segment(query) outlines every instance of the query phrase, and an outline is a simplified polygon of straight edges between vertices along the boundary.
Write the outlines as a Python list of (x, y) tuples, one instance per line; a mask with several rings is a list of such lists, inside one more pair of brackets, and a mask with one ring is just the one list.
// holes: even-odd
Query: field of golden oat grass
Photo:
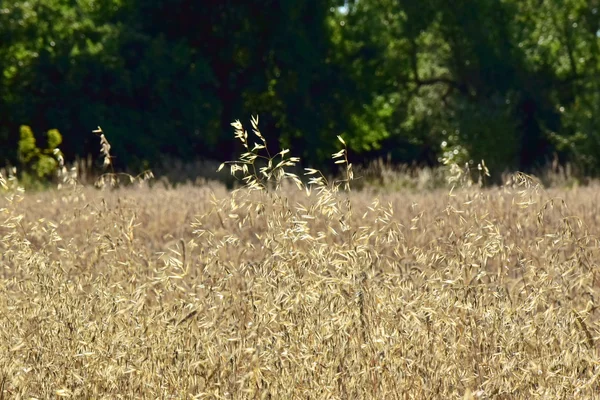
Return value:
[(312, 181), (261, 187), (260, 177), (291, 178), (270, 165), (254, 174), (252, 164), (230, 164), (250, 176), (245, 187), (231, 192), (218, 185), (170, 189), (140, 185), (110, 191), (73, 185), (41, 193), (25, 193), (4, 176), (0, 213), (0, 398), (11, 398), (318, 399), (476, 399), (593, 398), (600, 392), (598, 246), (598, 187), (569, 190), (544, 189), (532, 178), (518, 174), (503, 187), (486, 189), (473, 185), (438, 191), (373, 195), (367, 190), (357, 193), (329, 183), (314, 170), (307, 170)]

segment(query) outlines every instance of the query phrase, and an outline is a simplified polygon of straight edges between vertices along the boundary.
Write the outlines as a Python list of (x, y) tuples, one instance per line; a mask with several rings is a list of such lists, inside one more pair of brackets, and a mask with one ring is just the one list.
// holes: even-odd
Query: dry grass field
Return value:
[[(381, 193), (348, 191), (317, 178), (299, 189), (292, 183), (257, 191), (260, 174), (251, 175), (247, 187), (232, 192), (216, 185), (165, 188), (143, 184), (115, 190), (71, 185), (40, 193), (23, 193), (15, 182), (2, 178), (0, 215), (0, 399), (58, 398), (155, 399), (584, 399), (600, 397), (598, 242), (600, 188), (544, 189), (527, 176), (517, 175), (502, 188), (482, 189), (476, 185), (419, 193)], [(285, 178), (273, 164), (262, 176)]]

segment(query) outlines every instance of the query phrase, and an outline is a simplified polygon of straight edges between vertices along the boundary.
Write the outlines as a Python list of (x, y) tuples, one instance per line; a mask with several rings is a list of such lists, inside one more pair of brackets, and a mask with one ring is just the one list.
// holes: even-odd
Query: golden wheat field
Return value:
[(369, 190), (349, 191), (320, 179), (258, 190), (258, 179), (247, 179), (247, 186), (231, 192), (216, 184), (170, 188), (143, 184), (114, 190), (70, 185), (44, 192), (23, 192), (14, 180), (1, 179), (0, 220), (0, 395), (2, 399), (58, 398), (157, 399), (584, 399), (600, 397), (598, 239), (600, 188), (545, 189), (525, 175), (516, 175), (502, 187), (484, 189), (476, 185), (459, 185), (453, 190), (377, 193)]

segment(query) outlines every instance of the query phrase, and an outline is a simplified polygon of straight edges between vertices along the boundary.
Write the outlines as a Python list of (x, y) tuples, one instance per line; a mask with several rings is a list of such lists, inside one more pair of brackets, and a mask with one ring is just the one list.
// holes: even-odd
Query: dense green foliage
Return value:
[(25, 125), (20, 127), (20, 137), (18, 145), (18, 158), (22, 166), (24, 166), (28, 179), (39, 180), (48, 178), (58, 170), (59, 164), (59, 159), (63, 156), (59, 148), (62, 142), (62, 136), (58, 130), (52, 129), (47, 132), (44, 138), (46, 143), (44, 147), (40, 148), (34, 135), (30, 127)]
[(98, 143), (90, 131), (100, 124), (110, 137), (118, 165), (156, 164), (163, 155), (189, 161), (201, 157), (226, 160), (237, 153), (229, 122), (260, 114), (262, 130), (318, 168), (337, 147), (337, 135), (343, 135), (354, 158), (387, 155), (400, 162), (485, 161), (496, 174), (506, 169), (529, 169), (547, 163), (555, 153), (577, 164), (586, 174), (600, 173), (600, 135), (598, 128), (600, 50), (600, 14), (598, 0), (454, 0), (355, 0), (286, 0), (201, 2), (193, 0), (27, 0), (4, 0), (0, 5), (0, 158), (18, 162), (19, 126), (30, 125), (34, 131), (56, 128), (65, 136), (61, 147), (67, 158), (97, 152)]
[(40, 146), (34, 134), (29, 126), (24, 125), (20, 127), (20, 135), (17, 153), (21, 169), (20, 171), (21, 179), (24, 185), (31, 189), (38, 188), (43, 188), (53, 176), (57, 173), (64, 160), (63, 155), (59, 147), (62, 142), (62, 136), (58, 130), (54, 129), (49, 130), (46, 134), (41, 137), (43, 145)]

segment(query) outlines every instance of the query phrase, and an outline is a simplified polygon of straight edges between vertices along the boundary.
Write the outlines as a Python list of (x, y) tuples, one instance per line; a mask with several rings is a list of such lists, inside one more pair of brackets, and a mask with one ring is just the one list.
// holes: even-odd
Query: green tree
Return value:
[(581, 167), (584, 173), (596, 175), (600, 174), (600, 134), (597, 128), (600, 122), (597, 111), (600, 107), (598, 79), (600, 75), (600, 1), (566, 0), (539, 3), (534, 1), (515, 2), (515, 6), (519, 8), (519, 17), (516, 21), (521, 28), (521, 45), (525, 52), (528, 60), (534, 69), (551, 78), (546, 80), (544, 91), (548, 104), (555, 117), (542, 126), (543, 131), (551, 140), (556, 148), (566, 154)]
[(305, 157), (305, 161), (319, 168), (337, 148), (337, 135), (343, 136), (354, 159), (391, 153), (396, 161), (433, 163), (445, 160), (475, 163), (484, 158), (496, 177), (505, 169), (531, 169), (549, 160), (555, 150), (595, 175), (600, 173), (600, 137), (597, 128), (600, 16), (598, 0), (523, 1), (441, 0), (410, 1), (406, 0), (291, 0), (198, 2), (191, 0), (72, 0), (5, 0), (0, 8), (0, 152), (0, 156), (16, 161), (19, 126), (28, 124), (36, 131), (55, 125), (64, 135), (63, 149), (68, 158), (85, 153), (98, 154), (97, 141), (89, 132), (100, 124), (110, 136), (117, 164), (156, 163), (165, 155), (188, 160), (198, 157), (232, 159), (238, 151), (231, 134), (231, 122), (258, 114), (272, 150), (280, 144)]

